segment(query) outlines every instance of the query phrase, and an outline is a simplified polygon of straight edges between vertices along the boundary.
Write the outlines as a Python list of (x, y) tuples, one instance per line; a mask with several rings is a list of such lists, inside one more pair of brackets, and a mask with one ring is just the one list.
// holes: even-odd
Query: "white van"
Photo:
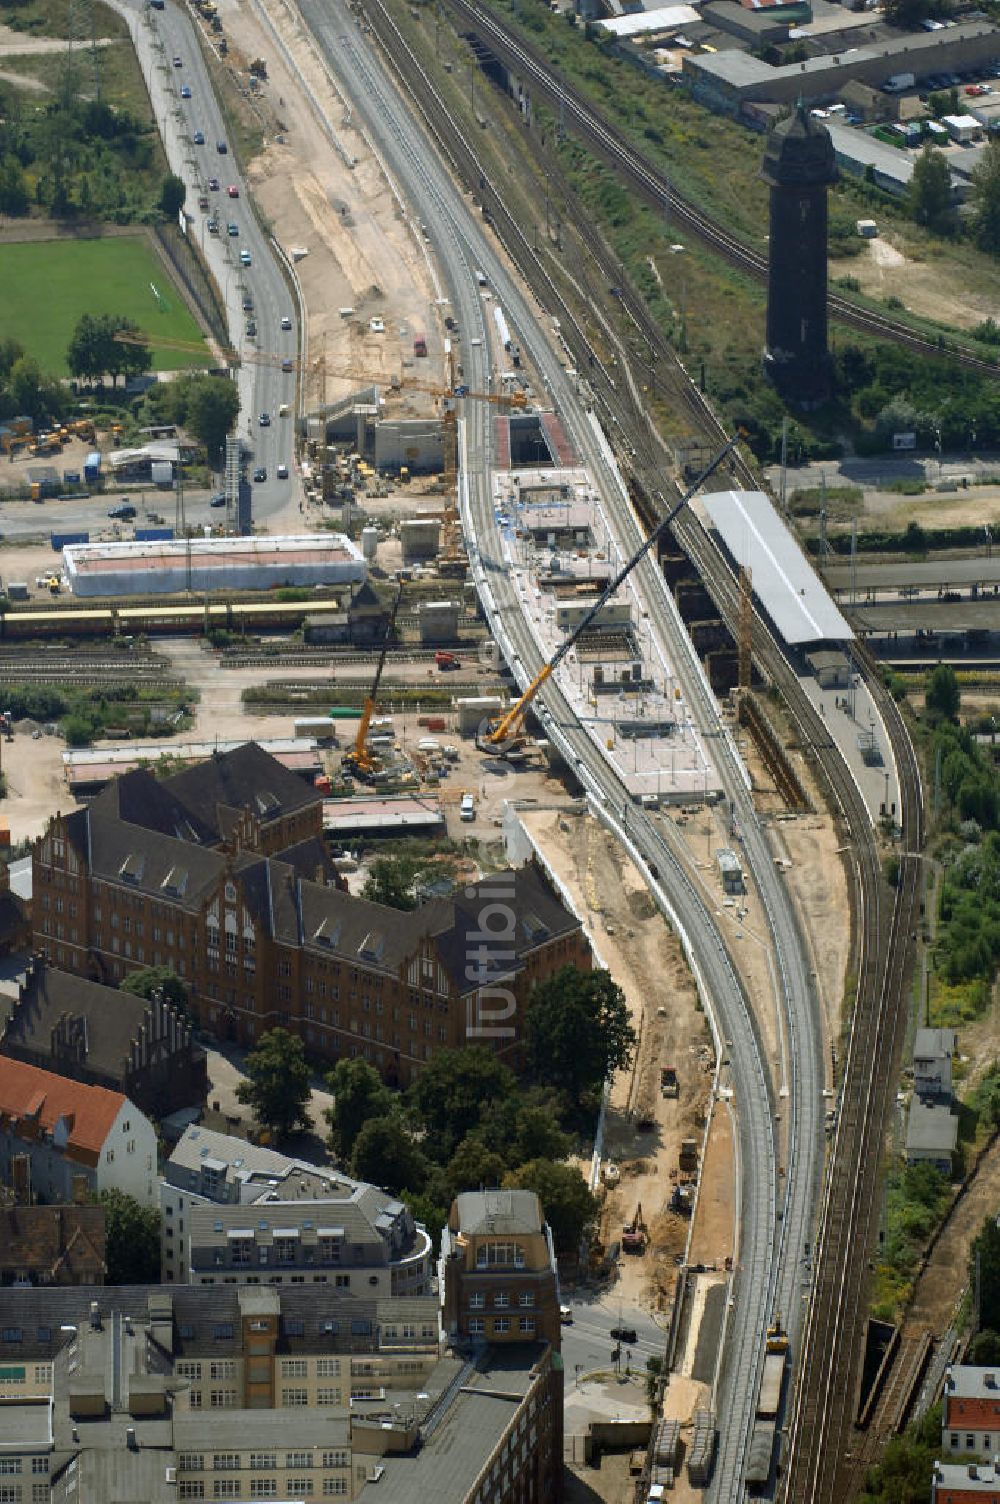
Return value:
[(475, 818), (475, 805), (472, 793), (465, 793), (462, 797), (460, 807), (460, 820), (467, 822), (472, 822)]

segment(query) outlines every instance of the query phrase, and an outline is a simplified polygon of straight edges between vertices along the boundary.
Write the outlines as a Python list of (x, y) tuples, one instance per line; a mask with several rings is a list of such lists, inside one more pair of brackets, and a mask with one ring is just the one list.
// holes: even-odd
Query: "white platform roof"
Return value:
[(787, 644), (794, 645), (823, 641), (845, 641), (853, 638), (853, 632), (769, 499), (759, 491), (731, 491), (710, 494), (700, 499), (710, 519), (735, 561), (751, 569), (754, 594)]
[(599, 20), (598, 24), (606, 31), (619, 38), (625, 38), (655, 32), (672, 30), (695, 23), (701, 18), (692, 4), (676, 4)]

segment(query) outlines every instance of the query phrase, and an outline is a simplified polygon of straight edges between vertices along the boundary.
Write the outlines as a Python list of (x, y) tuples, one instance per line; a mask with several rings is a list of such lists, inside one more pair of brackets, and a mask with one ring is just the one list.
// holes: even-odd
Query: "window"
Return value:
[(215, 1324), (213, 1334), (216, 1340), (232, 1340), (234, 1333), (233, 1322), (222, 1322)]
[(251, 1478), (250, 1483), (250, 1498), (268, 1499), (277, 1497), (277, 1481), (273, 1478)]
[(198, 1389), (189, 1392), (189, 1408), (193, 1410), (200, 1410), (202, 1407), (202, 1391)]
[(494, 1306), (498, 1309), (506, 1309), (509, 1305), (509, 1292), (497, 1290), (494, 1294), (493, 1300)]
[(340, 1377), (340, 1362), (339, 1358), (320, 1358), (317, 1362), (316, 1369), (317, 1377), (321, 1378)]
[(975, 1437), (971, 1434), (967, 1434), (965, 1440), (966, 1446), (966, 1450), (970, 1450), (974, 1449), (975, 1443)]
[(281, 1364), (281, 1377), (286, 1378), (306, 1378), (308, 1369), (307, 1359), (282, 1359)]
[(42, 1457), (34, 1457), (32, 1460), (32, 1473), (36, 1475), (48, 1475), (49, 1471), (49, 1459), (47, 1455)]
[(21, 1474), (22, 1468), (22, 1459), (19, 1457), (8, 1457), (0, 1456), (0, 1475), (8, 1476)]
[(177, 1362), (175, 1367), (176, 1376), (200, 1380), (202, 1375), (202, 1363), (194, 1361), (183, 1360)]
[(199, 1500), (205, 1497), (203, 1481), (198, 1480), (180, 1480), (178, 1487), (178, 1498), (183, 1499), (194, 1499)]
[(213, 1389), (210, 1393), (210, 1403), (212, 1408), (234, 1408), (236, 1405), (236, 1391), (233, 1389), (227, 1389), (217, 1390)]
[(306, 1476), (302, 1477), (292, 1476), (287, 1479), (286, 1486), (286, 1493), (295, 1496), (310, 1496), (313, 1492), (313, 1483), (311, 1477)]
[(469, 1331), (471, 1335), (483, 1335), (485, 1331), (485, 1320), (481, 1317), (471, 1317), (469, 1320)]
[(22, 1340), (22, 1329), (19, 1327), (7, 1327), (2, 1329), (2, 1340), (6, 1343), (20, 1343)]
[[(312, 1465), (312, 1456), (311, 1452), (290, 1452), (286, 1454), (285, 1465), (286, 1469), (309, 1469)], [(296, 1492), (300, 1490), (290, 1487), (289, 1492)]]
[(525, 1334), (534, 1334), (536, 1329), (536, 1323), (534, 1315), (525, 1315), (520, 1317), (519, 1321), (520, 1331)]
[(328, 1405), (335, 1406), (340, 1405), (340, 1389), (329, 1387), (321, 1387), (317, 1389), (317, 1405), (322, 1406)]
[(20, 1485), (14, 1484), (8, 1484), (4, 1485), (0, 1485), (0, 1504), (20, 1504), (21, 1498), (21, 1490)]
[(213, 1483), (213, 1498), (220, 1499), (238, 1498), (240, 1494), (240, 1481), (236, 1479), (215, 1479)]
[(323, 1481), (323, 1487), (322, 1492), (324, 1497), (337, 1496), (346, 1494), (347, 1488), (347, 1481), (341, 1478), (325, 1478)]
[(220, 1380), (231, 1379), (235, 1377), (235, 1360), (222, 1360), (220, 1361), (213, 1361), (210, 1365), (210, 1378), (213, 1380)]
[(523, 1308), (529, 1308), (534, 1306), (535, 1302), (535, 1295), (533, 1291), (521, 1292), (519, 1299), (519, 1305)]
[(32, 1489), (32, 1504), (49, 1504), (50, 1496), (50, 1488), (47, 1482), (33, 1484)]
[(250, 1453), (249, 1466), (252, 1470), (273, 1469), (277, 1468), (277, 1456), (275, 1452), (257, 1453)]
[(213, 1460), (213, 1468), (217, 1471), (227, 1471), (238, 1470), (240, 1466), (240, 1457), (238, 1453), (226, 1453), (222, 1454), (215, 1454)]
[(349, 1464), (348, 1451), (340, 1451), (324, 1452), (322, 1455), (322, 1465), (324, 1469), (346, 1468)]
[(178, 1470), (182, 1472), (204, 1471), (204, 1454), (194, 1454), (180, 1453), (178, 1459)]
[(484, 1292), (472, 1292), (470, 1295), (470, 1308), (476, 1310), (480, 1310), (485, 1308), (486, 1298)]
[(477, 1249), (477, 1268), (493, 1266), (524, 1268), (524, 1250), (519, 1244), (504, 1242), (487, 1242), (479, 1245)]
[(282, 1407), (305, 1407), (308, 1403), (308, 1391), (304, 1388), (284, 1388), (282, 1392)]
[(508, 1333), (510, 1328), (510, 1318), (505, 1316), (493, 1318), (493, 1331), (495, 1335), (502, 1335)]

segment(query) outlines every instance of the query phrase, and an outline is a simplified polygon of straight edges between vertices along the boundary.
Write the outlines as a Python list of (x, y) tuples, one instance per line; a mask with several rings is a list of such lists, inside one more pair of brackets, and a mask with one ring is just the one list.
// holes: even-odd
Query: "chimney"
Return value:
[(90, 1301), (90, 1325), (93, 1330), (98, 1331), (102, 1329), (102, 1325), (99, 1304), (97, 1300)]

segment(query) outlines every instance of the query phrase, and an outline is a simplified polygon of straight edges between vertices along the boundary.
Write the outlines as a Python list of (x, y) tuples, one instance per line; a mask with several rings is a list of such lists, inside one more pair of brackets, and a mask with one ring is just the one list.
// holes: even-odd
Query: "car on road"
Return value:
[(282, 358), (281, 367), (282, 372), (287, 373), (292, 372), (294, 368), (294, 362), (288, 357)]
[(192, 97), (192, 92), (190, 86), (186, 84), (182, 84), (180, 91), (180, 97), (185, 100), (190, 100)]
[(259, 418), (259, 427), (269, 427), (271, 424), (271, 420), (269, 412), (265, 411), (261, 411)]
[(281, 329), (285, 331), (291, 330), (293, 326), (292, 323), (292, 319), (287, 315), (282, 317), (280, 325)]
[(280, 480), (287, 480), (289, 472), (287, 464), (281, 463), (276, 467), (276, 477)]
[(208, 190), (211, 192), (218, 192), (220, 188), (219, 178), (213, 176), (208, 179)]
[(251, 253), (247, 249), (243, 249), (240, 254), (241, 264), (246, 267), (250, 267), (252, 263)]
[(179, 55), (175, 55), (172, 60), (174, 68), (178, 68), (182, 67), (182, 60)]
[(220, 225), (218, 219), (213, 217), (208, 220), (208, 230), (211, 235), (218, 235), (220, 231)]
[(239, 190), (237, 185), (232, 184), (227, 187), (227, 194), (230, 199), (239, 199)]
[(227, 225), (227, 234), (232, 237), (238, 237), (239, 233), (239, 226), (234, 222), (229, 222)]
[(135, 506), (127, 502), (122, 502), (108, 509), (108, 514), (109, 518), (120, 520), (129, 520), (134, 518), (137, 514), (137, 510)]
[(560, 1305), (559, 1310), (560, 1320), (562, 1324), (573, 1324), (573, 1312), (571, 1307), (567, 1305)]
[(246, 338), (255, 339), (257, 335), (257, 325), (253, 319), (248, 319), (246, 322), (245, 328)]
[(205, 140), (204, 134), (201, 130), (194, 131), (193, 141), (196, 146), (204, 146)]
[(633, 1345), (637, 1343), (638, 1339), (638, 1335), (635, 1328), (628, 1326), (620, 1325), (611, 1329), (610, 1334), (611, 1338), (616, 1341), (628, 1345)]
[(253, 481), (256, 483), (262, 483), (266, 482), (268, 477), (266, 467), (261, 466), (253, 471)]
[(221, 155), (225, 155), (228, 150), (227, 143), (223, 140), (217, 140), (217, 152)]
[(226, 506), (226, 497), (224, 493), (216, 493), (211, 496), (209, 504), (211, 508), (219, 508)]

